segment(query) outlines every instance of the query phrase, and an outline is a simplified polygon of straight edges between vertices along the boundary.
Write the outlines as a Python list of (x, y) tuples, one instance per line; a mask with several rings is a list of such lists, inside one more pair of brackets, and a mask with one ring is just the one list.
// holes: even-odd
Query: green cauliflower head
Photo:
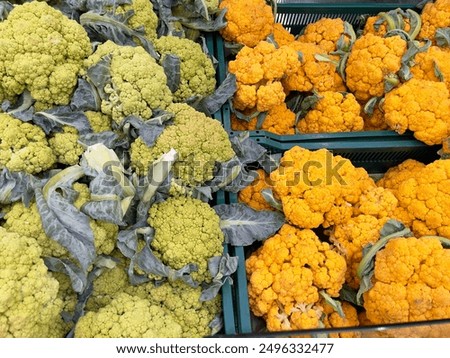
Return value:
[(137, 30), (143, 29), (145, 36), (150, 40), (155, 40), (157, 36), (158, 18), (156, 14), (153, 10), (153, 5), (151, 1), (147, 0), (132, 0), (130, 4), (123, 4), (116, 7), (114, 11), (116, 15), (125, 14), (130, 11), (133, 11), (133, 16), (129, 17), (128, 24), (132, 29)]
[(210, 324), (213, 319), (221, 313), (221, 298), (218, 294), (214, 299), (207, 301), (200, 301), (202, 289), (200, 286), (195, 288), (179, 281), (167, 281), (160, 285), (155, 285), (151, 282), (140, 284), (135, 286), (129, 283), (125, 261), (123, 259), (113, 268), (105, 271), (93, 282), (93, 292), (87, 303), (86, 308), (87, 311), (96, 311), (110, 304), (113, 299), (119, 294), (124, 292), (132, 296), (141, 297), (139, 298), (148, 300), (151, 304), (167, 309), (182, 328), (182, 332), (180, 336), (186, 338), (204, 337), (212, 334)]
[(5, 113), (0, 113), (0, 168), (6, 168), (13, 172), (24, 171), (31, 174), (37, 174), (51, 168), (56, 163), (56, 157), (48, 142), (44, 131), (39, 127), (30, 123), (25, 123)]
[(148, 221), (149, 225), (155, 229), (155, 237), (151, 243), (151, 247), (155, 255), (160, 258), (163, 263), (176, 270), (180, 269), (190, 263), (198, 265), (198, 271), (192, 273), (193, 279), (198, 282), (210, 282), (212, 278), (208, 269), (208, 260), (214, 256), (221, 256), (223, 252), (224, 235), (220, 227), (220, 219), (212, 208), (206, 203), (193, 197), (172, 197), (163, 202), (155, 204), (150, 208)]
[(0, 337), (16, 338), (55, 338), (64, 336), (63, 325), (61, 314), (63, 303), (58, 297), (59, 282), (52, 277), (41, 258), (41, 249), (35, 239), (8, 232), (0, 227), (0, 284), (1, 288), (0, 297)]
[(131, 165), (139, 175), (147, 174), (149, 166), (162, 155), (172, 148), (178, 152), (178, 159), (174, 166), (174, 175), (186, 184), (197, 186), (213, 178), (216, 163), (230, 160), (235, 154), (232, 148), (228, 135), (219, 121), (208, 117), (202, 113), (183, 103), (169, 105), (167, 110), (175, 114), (174, 123), (165, 128), (153, 147), (148, 147), (140, 137), (132, 143), (130, 153)]
[(182, 329), (169, 311), (162, 307), (154, 304), (148, 300), (121, 292), (106, 306), (100, 309), (96, 312), (87, 312), (77, 323), (74, 333), (76, 338), (175, 338), (180, 337), (182, 333)]
[(203, 51), (201, 45), (187, 38), (182, 38), (174, 36), (161, 36), (155, 43), (155, 47), (161, 55), (161, 62), (169, 54), (176, 55), (180, 60), (180, 81), (178, 89), (174, 93), (174, 102), (184, 102), (189, 98), (195, 96), (204, 97), (213, 93), (216, 85), (215, 70), (212, 61)]
[(106, 95), (102, 100), (101, 107), (101, 112), (112, 117), (115, 122), (120, 123), (126, 116), (133, 115), (147, 119), (151, 117), (154, 109), (165, 109), (168, 105), (172, 103), (172, 94), (170, 90), (167, 86), (167, 78), (162, 67), (142, 47), (122, 46), (118, 45), (111, 41), (108, 41), (98, 46), (94, 53), (85, 62), (87, 68), (98, 63), (104, 56), (111, 55), (110, 73), (111, 79), (103, 89)]
[(68, 104), (77, 82), (77, 78), (82, 70), (84, 59), (88, 57), (92, 51), (89, 38), (83, 27), (74, 20), (70, 19), (58, 10), (53, 8), (45, 2), (34, 1), (13, 7), (6, 20), (0, 23), (0, 79), (0, 102), (7, 99), (14, 100), (16, 96), (28, 90), (36, 101), (35, 105), (37, 109), (49, 108), (55, 105), (64, 105)]
[(210, 325), (212, 320), (221, 313), (221, 296), (217, 295), (214, 299), (207, 301), (200, 301), (202, 289), (200, 286), (196, 288), (189, 286), (183, 282), (177, 281), (171, 282), (167, 281), (158, 287), (151, 284), (142, 285), (134, 287), (135, 294), (142, 298), (146, 298), (154, 304), (162, 306), (169, 310), (176, 320), (181, 326), (183, 331), (181, 337), (186, 338), (199, 338), (211, 335), (212, 331)]

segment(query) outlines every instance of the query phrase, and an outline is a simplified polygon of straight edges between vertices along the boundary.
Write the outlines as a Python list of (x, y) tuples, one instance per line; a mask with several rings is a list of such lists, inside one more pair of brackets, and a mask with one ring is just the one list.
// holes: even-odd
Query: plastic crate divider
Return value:
[[(224, 333), (227, 335), (234, 335), (237, 333), (236, 326), (233, 298), (232, 289), (231, 285), (227, 281), (221, 288), (222, 299), (223, 319)], [(224, 245), (224, 253), (229, 253), (229, 245)]]
[[(237, 325), (236, 321), (233, 294), (233, 289), (230, 283), (226, 282), (221, 289), (222, 300), (223, 318), (223, 330), (226, 335), (236, 335), (237, 331)], [(223, 191), (216, 192), (213, 197), (213, 204), (222, 204), (226, 203), (225, 194)], [(233, 255), (230, 245), (226, 244), (224, 246), (224, 253), (229, 253)]]
[[(238, 326), (238, 331), (240, 334), (253, 332), (250, 317), (250, 310), (248, 296), (245, 262), (245, 256), (244, 247), (240, 246), (230, 246), (233, 251), (235, 256), (238, 256), (239, 260), (238, 268), (236, 273), (237, 279), (234, 283), (235, 287), (235, 293), (236, 311)], [(228, 193), (228, 203), (237, 203), (238, 201), (237, 194), (233, 193)]]

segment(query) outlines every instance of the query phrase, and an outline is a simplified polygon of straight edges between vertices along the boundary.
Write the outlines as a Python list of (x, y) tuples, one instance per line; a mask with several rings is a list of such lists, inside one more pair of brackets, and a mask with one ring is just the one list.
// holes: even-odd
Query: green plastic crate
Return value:
[[(232, 285), (227, 282), (221, 288), (222, 301), (223, 319), (223, 332), (225, 336), (231, 336), (237, 334), (237, 322), (235, 312), (235, 308)], [(218, 204), (222, 204), (226, 203), (225, 196), (220, 192), (214, 196), (213, 205)], [(229, 253), (231, 256), (235, 256), (234, 252), (234, 248), (229, 245), (225, 245), (224, 250), (225, 253)], [(239, 258), (239, 266), (241, 266), (241, 262), (243, 259)]]
[[(237, 246), (227, 245), (229, 255), (238, 257), (238, 267), (236, 271), (232, 276), (233, 281), (232, 285), (224, 285), (222, 289), (224, 314), (224, 320), (225, 336), (235, 335), (252, 332), (250, 316), (250, 310), (248, 298), (247, 283), (245, 264), (245, 251), (243, 246)], [(233, 203), (237, 202), (237, 194), (220, 191), (215, 194), (216, 204)], [(226, 293), (224, 297), (224, 289)], [(222, 336), (219, 333), (218, 337)]]
[[(362, 15), (375, 15), (383, 11), (388, 11), (397, 8), (401, 8), (406, 9), (410, 8), (418, 11), (416, 7), (418, 1), (362, 2), (340, 2), (328, 3), (279, 3), (277, 6), (277, 13), (276, 22), (280, 23), (293, 34), (297, 34), (308, 24), (316, 21), (323, 17), (340, 18), (350, 23), (357, 29), (362, 23)], [(214, 47), (215, 51), (215, 55), (219, 62), (218, 71), (218, 76), (220, 83), (224, 80), (227, 74), (227, 62), (228, 58), (222, 37), (216, 33)], [(275, 139), (284, 140), (287, 136), (289, 140), (294, 140), (301, 141), (313, 138), (327, 139), (328, 137), (333, 138), (336, 134), (312, 134), (278, 135), (262, 130), (249, 131), (251, 136), (268, 136)], [(400, 135), (393, 131), (389, 130), (383, 130), (379, 131), (367, 131), (367, 138), (381, 138), (387, 136), (392, 140), (405, 137), (409, 139), (415, 140), (412, 133), (408, 133)], [(237, 133), (231, 130), (231, 110), (228, 103), (222, 106), (222, 122), (225, 129), (232, 134)], [(361, 132), (355, 132), (351, 133), (336, 133), (341, 139), (346, 139), (353, 140), (353, 133), (363, 133)]]
[(280, 141), (273, 138), (275, 136), (252, 136), (252, 139), (267, 149), (271, 153), (282, 153), (297, 145), (312, 150), (326, 148), (335, 154), (351, 160), (355, 166), (362, 167), (370, 173), (383, 173), (392, 167), (399, 164), (407, 159), (415, 159), (424, 163), (429, 163), (439, 158), (438, 151), (441, 146), (428, 146), (412, 138), (403, 137), (399, 138), (395, 133), (388, 132), (383, 136), (374, 136), (369, 132), (355, 132), (350, 134), (347, 138), (342, 138), (338, 134), (322, 135), (317, 138), (307, 137), (309, 138), (301, 141), (289, 140)]

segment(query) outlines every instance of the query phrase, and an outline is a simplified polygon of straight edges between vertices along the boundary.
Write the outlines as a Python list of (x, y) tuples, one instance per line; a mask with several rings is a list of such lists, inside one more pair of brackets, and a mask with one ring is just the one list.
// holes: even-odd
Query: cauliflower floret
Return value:
[(85, 61), (86, 67), (89, 67), (98, 63), (104, 56), (108, 55), (112, 56), (110, 69), (111, 81), (105, 85), (104, 91), (107, 97), (102, 99), (101, 108), (101, 112), (112, 117), (115, 122), (120, 123), (126, 116), (133, 115), (148, 119), (152, 116), (153, 110), (158, 109), (165, 109), (172, 101), (172, 94), (170, 90), (167, 86), (167, 78), (162, 67), (142, 47), (122, 46), (117, 45), (110, 40), (98, 46), (93, 55)]
[[(303, 34), (297, 38), (301, 42), (312, 43), (320, 46), (327, 53), (337, 50), (337, 42), (345, 33), (344, 21), (340, 18), (333, 18), (323, 17), (317, 21), (307, 25), (302, 33)], [(349, 42), (349, 37), (345, 37), (346, 41)]]
[(49, 169), (56, 163), (56, 157), (47, 140), (44, 131), (39, 127), (30, 123), (23, 122), (5, 113), (0, 113), (0, 168), (6, 168), (13, 172), (24, 171), (31, 174), (36, 174)]
[(84, 28), (74, 20), (70, 19), (43, 1), (34, 1), (13, 7), (6, 20), (0, 23), (0, 40), (3, 49), (9, 49), (5, 51), (0, 51), (0, 76), (2, 80), (0, 84), (0, 102), (6, 99), (14, 100), (16, 96), (28, 89), (36, 102), (35, 107), (39, 109), (48, 108), (54, 105), (63, 105), (68, 104), (73, 91), (77, 83), (77, 78), (83, 67), (83, 60), (91, 54), (91, 46), (89, 38)]
[(139, 138), (131, 144), (131, 166), (141, 175), (145, 175), (148, 171), (149, 165), (172, 148), (178, 153), (178, 160), (174, 166), (174, 175), (185, 183), (196, 186), (212, 179), (216, 162), (224, 162), (231, 159), (234, 155), (228, 135), (219, 121), (210, 118), (186, 104), (172, 104), (167, 110), (175, 114), (173, 125), (167, 126), (151, 148), (147, 146), (143, 140)]
[(83, 154), (84, 150), (83, 146), (80, 144), (78, 142), (79, 137), (77, 129), (71, 126), (63, 126), (63, 132), (57, 132), (52, 135), (48, 140), (50, 148), (52, 149), (57, 158), (57, 162), (62, 164), (69, 165), (76, 165), (79, 161), (79, 157)]
[(253, 109), (255, 108), (259, 111), (265, 111), (269, 110), (275, 106), (279, 106), (285, 102), (286, 94), (280, 81), (287, 75), (297, 71), (300, 66), (297, 51), (289, 46), (283, 46), (276, 48), (273, 44), (266, 41), (260, 41), (254, 48), (244, 47), (238, 53), (235, 60), (229, 62), (228, 65), (229, 72), (236, 75), (237, 86), (237, 90), (234, 96), (233, 103), (234, 107), (239, 110)]
[(105, 131), (110, 131), (112, 130), (111, 123), (112, 122), (111, 117), (100, 112), (90, 111), (89, 111), (84, 112), (84, 113), (88, 120), (90, 124), (93, 131), (93, 132), (97, 133)]
[(41, 257), (41, 250), (35, 239), (8, 232), (0, 227), (0, 284), (2, 288), (0, 294), (0, 337), (7, 338), (56, 338), (65, 336), (61, 314), (63, 303), (58, 297), (59, 282), (51, 276)]
[(221, 313), (221, 296), (217, 295), (214, 299), (206, 301), (200, 301), (202, 289), (200, 286), (194, 288), (179, 281), (167, 281), (160, 285), (155, 286), (153, 282), (145, 283), (138, 285), (133, 285), (128, 281), (127, 270), (124, 259), (113, 268), (106, 271), (94, 281), (93, 292), (87, 303), (86, 308), (87, 311), (96, 311), (110, 304), (114, 297), (123, 292), (146, 300), (154, 305), (162, 307), (170, 311), (177, 323), (183, 328), (180, 337), (190, 338), (207, 336), (211, 334), (211, 327), (208, 326), (216, 316)]
[(239, 192), (238, 197), (239, 201), (244, 203), (256, 210), (275, 210), (265, 199), (261, 192), (261, 191), (265, 189), (269, 189), (272, 187), (269, 176), (263, 169), (258, 169), (257, 172), (258, 175), (255, 179), (250, 185), (243, 189)]
[(390, 76), (395, 76), (400, 69), (402, 62), (402, 57), (407, 48), (407, 42), (399, 36), (386, 37), (386, 38), (369, 33), (358, 38), (352, 47), (345, 70), (346, 74), (346, 83), (349, 89), (355, 96), (359, 100), (366, 101), (375, 96), (380, 97), (384, 95), (385, 91), (385, 80)]
[(333, 55), (328, 56), (332, 62), (324, 61), (320, 61), (315, 57), (318, 55), (323, 55), (324, 51), (320, 46), (313, 43), (302, 42), (297, 40), (288, 44), (288, 46), (295, 50), (298, 54), (301, 65), (297, 67), (295, 71), (284, 78), (282, 82), (284, 88), (287, 92), (292, 91), (308, 92), (314, 90), (319, 92), (332, 91), (346, 91), (346, 87), (341, 76), (333, 62), (339, 60), (337, 56)]
[(132, 296), (126, 293), (119, 293), (108, 305), (102, 308), (97, 312), (89, 312), (82, 316), (76, 325), (74, 333), (76, 338), (176, 338), (181, 336), (182, 332), (182, 327), (177, 323), (172, 314), (168, 310), (136, 296)]
[(214, 256), (221, 256), (223, 252), (224, 235), (219, 224), (220, 219), (212, 208), (207, 204), (198, 199), (183, 197), (175, 197), (154, 205), (150, 208), (148, 221), (149, 225), (155, 229), (155, 236), (151, 244), (154, 254), (161, 259), (163, 263), (177, 270), (190, 263), (198, 265), (198, 271), (192, 273), (192, 277), (199, 282), (211, 282), (211, 277), (208, 267), (208, 259)]
[[(296, 114), (288, 108), (284, 101), (282, 104), (271, 108), (266, 113), (260, 129), (270, 132), (282, 135), (286, 135), (295, 134), (295, 128)], [(257, 126), (259, 116), (256, 116), (249, 121), (238, 119), (235, 114), (231, 113), (231, 125), (233, 130), (238, 130), (242, 131), (255, 130)], [(254, 113), (255, 109), (248, 110), (249, 114)], [(246, 114), (247, 110), (243, 113)]]
[(201, 45), (189, 39), (172, 36), (161, 36), (155, 43), (155, 48), (161, 55), (161, 61), (163, 61), (166, 55), (172, 54), (177, 56), (180, 60), (180, 81), (178, 89), (173, 94), (175, 102), (183, 102), (192, 97), (197, 96), (204, 97), (213, 93), (216, 85), (215, 74), (215, 70), (212, 61), (203, 51)]

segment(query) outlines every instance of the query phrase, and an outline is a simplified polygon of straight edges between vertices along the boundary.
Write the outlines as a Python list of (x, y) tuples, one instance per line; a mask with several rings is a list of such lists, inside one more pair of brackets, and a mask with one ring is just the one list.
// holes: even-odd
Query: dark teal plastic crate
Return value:
[[(231, 336), (237, 334), (237, 323), (235, 311), (235, 306), (234, 302), (233, 289), (232, 285), (227, 282), (221, 287), (223, 318), (223, 332), (225, 336)], [(226, 204), (225, 196), (219, 192), (214, 196), (212, 205), (219, 204)], [(224, 252), (228, 253), (232, 256), (235, 256), (234, 252), (234, 248), (229, 245), (224, 245)], [(243, 258), (239, 258), (239, 268), (242, 264)]]
[[(419, 10), (415, 7), (419, 1), (362, 2), (323, 2), (279, 3), (277, 6), (277, 13), (276, 22), (280, 23), (293, 34), (296, 35), (308, 24), (316, 21), (323, 17), (340, 18), (350, 23), (356, 28), (360, 27), (363, 23), (363, 16), (368, 15), (375, 15), (383, 11), (388, 11), (397, 8)], [(249, 131), (251, 136), (267, 136), (281, 141), (286, 140), (309, 141), (312, 137), (323, 140), (329, 137), (331, 139), (337, 135), (342, 139), (353, 140), (353, 133), (367, 133), (366, 138), (381, 138), (387, 136), (394, 141), (398, 138), (407, 137), (412, 140), (416, 140), (410, 132), (400, 136), (394, 131), (390, 130), (355, 132), (312, 134), (280, 135), (271, 133), (264, 130)], [(227, 67), (227, 61), (232, 58), (227, 55), (223, 39), (219, 34), (216, 34), (214, 47), (215, 51), (215, 55), (219, 62), (218, 71), (218, 76), (220, 83), (224, 80), (228, 72)], [(232, 134), (237, 133), (231, 129), (231, 111), (229, 103), (222, 106), (222, 122), (225, 129)]]
[(276, 139), (276, 135), (257, 136), (257, 135), (252, 136), (252, 139), (264, 147), (271, 153), (282, 153), (297, 145), (311, 150), (315, 150), (325, 148), (337, 155), (339, 155), (350, 160), (355, 166), (364, 168), (370, 173), (383, 173), (392, 167), (399, 164), (407, 159), (414, 159), (424, 163), (429, 163), (439, 158), (438, 151), (441, 146), (428, 146), (412, 138), (404, 137), (400, 137), (394, 133), (388, 131), (382, 136), (374, 136), (369, 132), (354, 132), (343, 138), (338, 134), (319, 135), (316, 137), (309, 135), (304, 139), (300, 141), (292, 140), (288, 140), (288, 136), (284, 136), (281, 141)]
[[(227, 320), (224, 324), (225, 328), (225, 335), (229, 335), (247, 333), (251, 333), (252, 331), (250, 316), (250, 310), (248, 298), (247, 283), (245, 264), (245, 254), (244, 247), (228, 245), (228, 251), (231, 256), (238, 256), (238, 267), (236, 272), (232, 275), (233, 283), (232, 285), (228, 285), (230, 288), (230, 292), (227, 291), (227, 299), (224, 298), (224, 305), (227, 304), (227, 315), (224, 311), (224, 315)], [(218, 204), (225, 203), (233, 203), (237, 202), (237, 194), (221, 191), (215, 194), (216, 198)], [(235, 331), (233, 333), (231, 327), (234, 323)], [(231, 298), (232, 306), (229, 305)]]

